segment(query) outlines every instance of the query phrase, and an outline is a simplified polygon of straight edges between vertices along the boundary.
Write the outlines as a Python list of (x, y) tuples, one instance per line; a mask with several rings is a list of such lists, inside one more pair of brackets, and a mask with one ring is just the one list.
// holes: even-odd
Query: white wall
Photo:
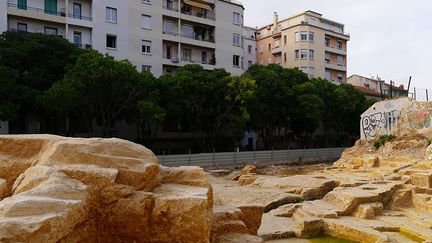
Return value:
[(6, 122), (4, 121), (0, 121), (0, 134), (9, 134), (9, 129), (7, 120)]
[(215, 10), (216, 12), (216, 27), (215, 31), (216, 51), (216, 67), (224, 68), (233, 75), (240, 76), (244, 71), (242, 67), (238, 68), (233, 66), (233, 55), (240, 55), (240, 66), (243, 57), (243, 64), (244, 62), (244, 58), (243, 47), (233, 46), (233, 34), (239, 34), (241, 37), (243, 34), (243, 25), (237, 25), (233, 23), (233, 12), (239, 13), (244, 17), (243, 11), (243, 7), (229, 3), (222, 1), (217, 1)]
[(0, 0), (0, 33), (2, 33), (7, 30), (7, 1), (5, 0)]
[(383, 101), (376, 103), (365, 112), (361, 116), (360, 125), (361, 139), (372, 140), (378, 138), (380, 135), (389, 134), (396, 128), (399, 122), (401, 114), (401, 110), (406, 107), (410, 104), (410, 100), (406, 98), (399, 99)]
[(11, 16), (10, 18), (9, 16), (8, 22), (9, 28), (17, 29), (17, 25), (18, 23), (22, 23), (27, 24), (27, 30), (28, 32), (37, 33), (44, 33), (46, 27), (56, 28), (57, 30), (58, 35), (60, 35), (64, 37), (66, 35), (65, 30), (65, 25), (60, 24), (53, 22), (49, 22), (36, 20), (32, 19), (16, 17), (15, 16)]

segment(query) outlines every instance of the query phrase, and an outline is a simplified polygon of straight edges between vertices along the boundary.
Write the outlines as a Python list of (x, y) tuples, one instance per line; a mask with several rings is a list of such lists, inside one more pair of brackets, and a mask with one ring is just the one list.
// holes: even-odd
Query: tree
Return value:
[[(169, 87), (168, 96), (171, 100), (167, 103), (169, 120), (174, 120), (180, 124), (185, 121), (189, 130), (192, 132), (201, 150), (205, 152), (209, 152), (214, 148), (218, 146), (222, 138), (226, 136), (229, 128), (244, 128), (244, 124), (248, 117), (243, 103), (252, 95), (254, 82), (250, 77), (231, 77), (224, 69), (218, 69), (211, 71), (206, 71), (199, 65), (187, 65), (178, 69), (174, 76), (166, 76), (161, 78), (162, 82), (166, 83), (165, 87)], [(231, 130), (235, 136), (237, 131)]]
[(140, 83), (142, 92), (136, 105), (136, 121), (137, 129), (138, 141), (147, 147), (151, 148), (153, 146), (153, 142), (160, 126), (163, 122), (165, 118), (166, 114), (166, 109), (161, 106), (161, 93), (160, 95), (162, 89), (161, 84), (150, 72), (142, 72)]
[(0, 120), (10, 120), (15, 118), (18, 107), (13, 97), (16, 95), (16, 87), (15, 89), (16, 81), (16, 73), (9, 69), (3, 66), (0, 66), (0, 104)]
[(251, 124), (252, 128), (257, 130), (266, 148), (270, 149), (286, 142), (292, 134), (293, 122), (301, 121), (303, 114), (295, 111), (299, 109), (298, 103), (303, 101), (297, 99), (294, 91), (294, 87), (305, 83), (310, 79), (301, 71), (297, 69), (285, 69), (278, 65), (271, 65), (265, 66), (257, 65), (253, 65), (245, 75), (249, 76), (256, 81), (254, 93), (254, 98), (248, 104), (248, 110), (251, 115)]
[(63, 80), (55, 84), (45, 95), (44, 99), (47, 105), (55, 106), (58, 111), (76, 111), (87, 112), (96, 119), (98, 123), (102, 128), (102, 135), (106, 137), (114, 134), (116, 122), (122, 119), (132, 120), (133, 111), (136, 109), (137, 102), (140, 96), (140, 74), (132, 64), (128, 60), (117, 61), (113, 57), (92, 51), (82, 54), (78, 59), (75, 65), (68, 71)]
[[(46, 120), (50, 119), (49, 114), (44, 113), (37, 101), (39, 96), (56, 82), (63, 79), (64, 75), (69, 68), (75, 61), (77, 57), (82, 51), (65, 39), (58, 36), (52, 36), (32, 33), (4, 32), (0, 37), (0, 65), (12, 70), (15, 74), (14, 97), (16, 112), (16, 121), (25, 121), (25, 116), (30, 114)], [(14, 132), (24, 132), (25, 127), (21, 126)]]

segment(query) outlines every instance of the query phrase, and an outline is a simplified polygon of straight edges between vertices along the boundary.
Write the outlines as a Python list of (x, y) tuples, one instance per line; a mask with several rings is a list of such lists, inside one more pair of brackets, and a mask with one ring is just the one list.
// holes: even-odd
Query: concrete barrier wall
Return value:
[(184, 166), (212, 166), (235, 165), (241, 165), (249, 163), (270, 162), (284, 161), (289, 162), (307, 162), (309, 161), (314, 162), (322, 160), (323, 161), (336, 160), (340, 158), (342, 153), (346, 148), (324, 148), (322, 149), (309, 149), (287, 150), (261, 151), (239, 152), (213, 153), (192, 154), (174, 155), (162, 155), (158, 156), (160, 164), (171, 167)]

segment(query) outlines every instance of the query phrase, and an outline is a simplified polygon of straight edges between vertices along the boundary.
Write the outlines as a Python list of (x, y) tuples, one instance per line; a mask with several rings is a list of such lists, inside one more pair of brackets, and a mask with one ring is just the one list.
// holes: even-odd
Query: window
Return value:
[(303, 59), (307, 59), (308, 57), (308, 50), (306, 49), (301, 49), (300, 52), (300, 58)]
[(314, 42), (314, 32), (309, 32), (309, 40), (310, 42)]
[(27, 0), (18, 0), (18, 9), (21, 9), (26, 10), (27, 8)]
[(117, 10), (116, 8), (106, 7), (106, 21), (110, 22), (117, 23)]
[(44, 32), (46, 35), (57, 35), (58, 31), (57, 33), (57, 28), (45, 27)]
[(287, 53), (285, 51), (284, 56), (284, 63), (287, 63)]
[(330, 38), (327, 38), (326, 36), (325, 41), (325, 45), (326, 47), (330, 47)]
[(284, 38), (284, 45), (288, 44), (287, 43), (287, 36), (285, 34), (283, 38)]
[(341, 83), (343, 82), (343, 73), (339, 72), (337, 76), (337, 81)]
[(315, 72), (314, 67), (309, 67), (309, 72), (308, 72), (310, 77), (314, 77), (315, 76)]
[(300, 57), (299, 50), (295, 50), (295, 58), (298, 59)]
[(300, 40), (300, 33), (299, 32), (295, 32), (295, 42), (299, 42)]
[(307, 37), (308, 33), (309, 32), (303, 31), (301, 32), (300, 33), (301, 41), (307, 41)]
[(202, 51), (201, 54), (201, 63), (203, 64), (207, 64), (207, 52), (206, 51)]
[(265, 46), (261, 45), (259, 47), (259, 52), (262, 54), (264, 51), (264, 47)]
[(239, 25), (241, 25), (241, 17), (240, 13), (233, 12), (233, 23)]
[(183, 61), (190, 62), (192, 62), (192, 50), (187, 48), (183, 48)]
[(337, 62), (338, 66), (343, 66), (343, 56), (338, 55), (337, 58)]
[(309, 58), (313, 60), (314, 58), (314, 50), (309, 50)]
[(248, 53), (251, 54), (252, 54), (252, 45), (248, 45)]
[(271, 49), (271, 43), (268, 43), (268, 50), (270, 53)]
[(238, 46), (240, 46), (240, 35), (236, 34), (233, 34), (233, 45)]
[(249, 68), (253, 65), (252, 61), (248, 61), (248, 68)]
[(80, 19), (81, 19), (82, 15), (82, 7), (80, 3), (75, 3), (74, 1), (73, 6), (73, 18)]
[(343, 45), (341, 41), (337, 41), (337, 49), (342, 50), (343, 49)]
[(142, 28), (147, 29), (151, 29), (151, 16), (147, 15), (142, 15), (141, 21), (142, 23)]
[(17, 26), (17, 30), (20, 32), (27, 32), (27, 24), (23, 23), (18, 23)]
[(142, 0), (143, 3), (147, 4), (151, 4), (151, 0)]
[(278, 38), (276, 41), (275, 39), (275, 48), (278, 48), (280, 46), (280, 42)]
[(326, 63), (330, 64), (331, 60), (330, 54), (328, 53), (326, 53), (325, 56), (325, 63)]
[(145, 72), (143, 71), (150, 72), (151, 70), (151, 66), (147, 65), (142, 65), (142, 71)]
[(150, 54), (151, 52), (151, 41), (146, 40), (142, 40), (142, 53)]
[(73, 34), (73, 42), (76, 46), (81, 47), (82, 45), (82, 34), (83, 33), (79, 32), (74, 31)]
[(188, 25), (186, 24), (182, 26), (182, 32), (185, 37), (192, 38), (194, 39), (195, 37), (194, 30), (192, 25)]
[(45, 12), (46, 14), (57, 15), (57, 0), (45, 0), (44, 2)]
[(173, 0), (167, 0), (166, 2), (166, 6), (168, 10), (175, 10), (173, 7)]
[(240, 66), (240, 56), (236, 55), (233, 55), (233, 66), (238, 67)]
[(330, 80), (332, 80), (332, 76), (331, 71), (327, 70), (325, 72), (325, 79)]
[(107, 35), (106, 38), (106, 47), (109, 48), (115, 48), (113, 49), (117, 48), (117, 37), (114, 35)]
[(174, 21), (170, 20), (166, 20), (165, 22), (164, 20), (164, 28), (163, 26), (164, 30), (163, 33), (173, 35), (177, 35), (177, 31), (176, 24), (175, 25)]

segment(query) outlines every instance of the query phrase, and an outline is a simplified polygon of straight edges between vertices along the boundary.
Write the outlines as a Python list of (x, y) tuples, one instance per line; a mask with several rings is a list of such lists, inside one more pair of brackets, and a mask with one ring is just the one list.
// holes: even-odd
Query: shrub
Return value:
[(377, 140), (373, 142), (373, 146), (377, 149), (382, 146), (387, 142), (392, 141), (395, 137), (394, 135), (388, 134), (389, 135), (385, 135), (379, 136), (381, 137)]

